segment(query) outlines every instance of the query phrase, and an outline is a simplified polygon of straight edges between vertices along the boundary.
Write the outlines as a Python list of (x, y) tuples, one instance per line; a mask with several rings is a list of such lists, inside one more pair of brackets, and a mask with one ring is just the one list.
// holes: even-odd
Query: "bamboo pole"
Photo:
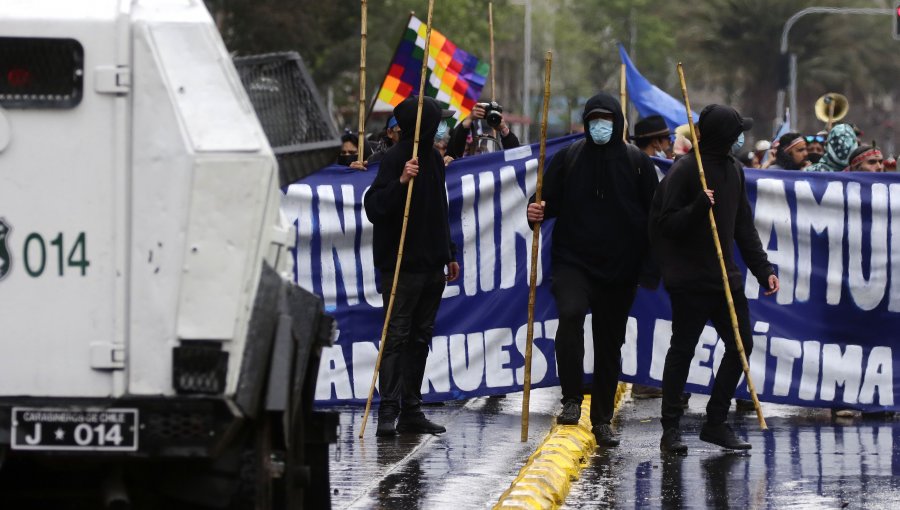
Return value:
[[(401, 266), (410, 209), (410, 206), (415, 179), (413, 176), (407, 184), (407, 192), (397, 258), (388, 305), (386, 311), (378, 353), (368, 396), (359, 438), (363, 438), (377, 380), (394, 302)], [(434, 0), (429, 0), (424, 49), (419, 91), (412, 159), (417, 159), (420, 136), (423, 102), (429, 52)]]
[[(531, 258), (527, 332), (524, 373), (521, 433), (521, 441), (526, 442), (528, 437), (532, 350), (534, 327), (534, 311), (536, 292), (537, 265), (540, 249), (540, 233), (542, 222), (538, 222), (533, 227)], [(552, 58), (552, 51), (548, 50), (545, 57), (545, 76), (543, 110), (542, 117), (535, 203), (541, 204), (542, 198), (543, 171), (546, 152), (546, 141), (547, 123), (550, 94), (550, 85)]]
[[(721, 271), (724, 289), (736, 344), (740, 357), (747, 384), (757, 415), (761, 429), (765, 430), (768, 428), (764, 418), (755, 388), (752, 381), (749, 366), (741, 337), (723, 254), (713, 211), (710, 207), (708, 214), (711, 231)], [(692, 116), (682, 63), (678, 62), (677, 69), (685, 104), (694, 152), (697, 162), (702, 189), (706, 191), (707, 185), (704, 172), (695, 128)]]
[(361, 0), (361, 35), (360, 58), (359, 97), (358, 128), (358, 162), (363, 164), (364, 158), (365, 139), (366, 101), (366, 60), (367, 38), (367, 0)]
[(496, 100), (495, 79), (494, 34), (494, 30), (492, 10), (492, 2), (489, 2), (489, 30), (490, 52), (490, 67), (491, 99), (492, 102)]
[(627, 119), (627, 91), (626, 66), (623, 62), (620, 67), (620, 100), (623, 116), (626, 126), (623, 132), (623, 137), (627, 143), (628, 138)]

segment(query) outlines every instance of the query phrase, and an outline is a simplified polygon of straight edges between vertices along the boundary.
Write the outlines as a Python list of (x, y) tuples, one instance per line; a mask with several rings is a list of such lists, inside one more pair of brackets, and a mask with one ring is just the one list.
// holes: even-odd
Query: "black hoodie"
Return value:
[[(577, 267), (601, 282), (636, 284), (647, 255), (647, 218), (657, 180), (653, 162), (641, 152), (639, 169), (633, 167), (628, 156), (626, 144), (623, 139), (624, 119), (619, 101), (607, 93), (601, 93), (587, 100), (583, 113), (585, 139), (574, 158), (566, 155), (575, 144), (561, 150), (550, 161), (543, 183), (542, 198), (546, 203), (545, 218), (557, 218), (553, 229), (552, 260), (554, 268), (565, 266)], [(611, 140), (603, 145), (596, 144), (590, 137), (587, 116), (598, 107), (610, 111), (614, 117)]]
[[(418, 150), (419, 172), (413, 187), (401, 270), (409, 272), (428, 272), (438, 270), (454, 259), (456, 250), (450, 238), (444, 162), (438, 151), (432, 147), (441, 117), (441, 107), (433, 98), (425, 97), (423, 101), (420, 142)], [(364, 204), (367, 217), (373, 225), (373, 253), (375, 266), (383, 271), (392, 272), (395, 268), (408, 185), (402, 184), (399, 179), (406, 162), (411, 159), (417, 111), (417, 98), (409, 97), (393, 110), (401, 130), (401, 139), (385, 153), (375, 180), (365, 195)]]
[[(650, 224), (652, 247), (660, 264), (665, 287), (671, 292), (698, 291), (724, 291), (720, 268), (708, 218), (710, 203), (702, 189), (695, 154), (691, 152), (678, 160), (671, 168), (661, 183), (654, 198)], [(768, 288), (768, 276), (775, 273), (761, 244), (746, 193), (743, 166), (728, 153), (742, 129), (740, 115), (730, 107), (710, 104), (701, 114), (698, 125), (700, 137), (699, 144), (707, 187), (714, 191), (715, 204), (713, 210), (731, 288), (737, 290), (743, 289), (743, 279), (732, 255), (735, 241), (744, 260), (763, 288)]]

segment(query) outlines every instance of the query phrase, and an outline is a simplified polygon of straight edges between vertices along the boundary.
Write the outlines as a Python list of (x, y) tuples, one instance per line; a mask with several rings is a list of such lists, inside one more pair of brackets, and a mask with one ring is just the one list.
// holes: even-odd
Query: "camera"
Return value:
[(485, 120), (490, 127), (498, 129), (502, 121), (502, 115), (503, 109), (501, 105), (495, 101), (483, 103), (478, 103), (485, 111)]

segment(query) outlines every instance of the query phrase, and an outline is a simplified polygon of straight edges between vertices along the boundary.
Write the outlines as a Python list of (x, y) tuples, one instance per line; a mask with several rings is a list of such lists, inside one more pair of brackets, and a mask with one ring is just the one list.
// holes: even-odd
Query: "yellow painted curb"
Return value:
[[(571, 487), (571, 483), (577, 479), (581, 471), (588, 463), (591, 454), (597, 446), (596, 439), (591, 431), (590, 412), (590, 396), (586, 395), (582, 404), (582, 416), (577, 425), (554, 425), (542, 443), (528, 459), (510, 486), (501, 496), (493, 508), (497, 510), (502, 509), (521, 509), (554, 510), (564, 503), (565, 498)], [(619, 383), (616, 391), (614, 408), (617, 413), (627, 389), (626, 383)]]

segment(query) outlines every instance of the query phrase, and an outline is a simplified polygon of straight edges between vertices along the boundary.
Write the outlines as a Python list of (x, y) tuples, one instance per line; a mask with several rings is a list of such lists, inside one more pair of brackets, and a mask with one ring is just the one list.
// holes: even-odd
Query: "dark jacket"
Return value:
[[(665, 286), (670, 292), (697, 291), (724, 291), (721, 273), (708, 218), (710, 203), (702, 189), (695, 154), (691, 153), (676, 161), (660, 184), (654, 197), (650, 229), (652, 246), (660, 266)], [(743, 167), (735, 158), (729, 155), (730, 147), (740, 133), (740, 117), (731, 107), (715, 106), (729, 111), (715, 111), (711, 116), (701, 117), (699, 142), (707, 188), (713, 190), (715, 202), (713, 210), (731, 288), (736, 290), (743, 289), (743, 278), (734, 260), (733, 247), (736, 242), (743, 259), (763, 288), (768, 288), (768, 278), (774, 271), (761, 244), (745, 189), (745, 177)]]
[[(450, 238), (444, 162), (438, 151), (433, 148), (433, 142), (441, 116), (441, 108), (434, 99), (425, 97), (423, 101), (421, 133), (418, 152), (419, 172), (413, 187), (401, 270), (411, 272), (427, 272), (440, 269), (455, 258), (455, 248)], [(373, 225), (373, 253), (376, 268), (392, 273), (395, 268), (408, 186), (399, 181), (406, 162), (411, 159), (417, 111), (417, 98), (407, 98), (393, 110), (402, 131), (401, 140), (385, 153), (374, 182), (364, 196), (364, 205), (367, 217)]]
[[(572, 146), (561, 149), (550, 161), (543, 183), (542, 198), (545, 202), (545, 219), (556, 218), (552, 241), (552, 263), (554, 268), (566, 266), (579, 268), (601, 282), (636, 284), (647, 258), (648, 246), (647, 219), (657, 180), (652, 161), (644, 154), (640, 154), (640, 168), (633, 168), (623, 139), (624, 119), (619, 102), (609, 94), (601, 93), (586, 101), (583, 116), (586, 139), (573, 156), (566, 157)], [(590, 139), (587, 115), (596, 108), (604, 108), (612, 112), (614, 129), (610, 141), (602, 146)]]

